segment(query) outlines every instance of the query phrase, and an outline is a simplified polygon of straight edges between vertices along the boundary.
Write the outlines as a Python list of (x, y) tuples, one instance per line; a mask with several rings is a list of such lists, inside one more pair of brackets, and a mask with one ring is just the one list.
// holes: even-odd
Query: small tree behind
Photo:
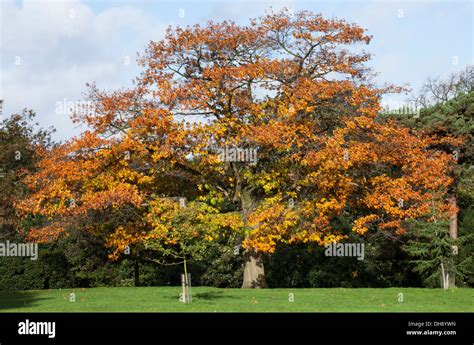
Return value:
[(460, 245), (464, 244), (468, 241), (473, 239), (473, 235), (462, 236), (455, 239), (451, 238), (449, 232), (449, 223), (446, 221), (428, 222), (418, 221), (411, 221), (409, 224), (409, 240), (403, 248), (413, 259), (414, 269), (424, 280), (426, 285), (432, 287), (441, 285), (443, 289), (453, 288), (451, 276), (455, 276), (461, 281), (474, 273), (469, 269), (472, 265), (472, 257), (468, 257), (461, 261), (457, 261), (458, 253)]

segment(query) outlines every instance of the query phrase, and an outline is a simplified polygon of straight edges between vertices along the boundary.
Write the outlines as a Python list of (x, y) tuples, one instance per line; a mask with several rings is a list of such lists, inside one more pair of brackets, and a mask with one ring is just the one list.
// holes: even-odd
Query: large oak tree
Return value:
[[(321, 245), (344, 239), (345, 235), (333, 222), (342, 215), (349, 214), (354, 218), (352, 231), (362, 235), (368, 231), (383, 231), (393, 236), (404, 231), (403, 220), (410, 218), (428, 218), (434, 208), (442, 213), (448, 210), (443, 196), (452, 181), (448, 174), (451, 158), (449, 154), (428, 149), (435, 139), (419, 136), (394, 122), (378, 123), (375, 119), (381, 94), (393, 88), (378, 89), (370, 81), (371, 72), (366, 65), (371, 56), (359, 48), (372, 39), (357, 25), (303, 11), (292, 16), (287, 10), (253, 20), (246, 27), (227, 22), (168, 29), (164, 40), (150, 43), (140, 60), (144, 72), (136, 79), (134, 89), (106, 93), (91, 85), (90, 98), (96, 107), (93, 113), (76, 114), (75, 119), (90, 129), (53, 151), (44, 153), (39, 172), (26, 180), (35, 193), (17, 205), (20, 211), (44, 215), (50, 222), (48, 226), (32, 230), (29, 237), (40, 241), (53, 240), (73, 226), (108, 237), (114, 258), (131, 245), (137, 246), (158, 241), (164, 245), (172, 245), (180, 226), (169, 226), (176, 202), (159, 202), (184, 197), (193, 202), (207, 204), (213, 208), (205, 217), (184, 223), (202, 224), (204, 218), (216, 234), (232, 229), (242, 245), (246, 259), (243, 287), (265, 287), (262, 253), (272, 253), (279, 243), (315, 242)], [(221, 161), (218, 149), (226, 147), (258, 150), (256, 162)], [(212, 240), (213, 236), (206, 235), (203, 241)]]

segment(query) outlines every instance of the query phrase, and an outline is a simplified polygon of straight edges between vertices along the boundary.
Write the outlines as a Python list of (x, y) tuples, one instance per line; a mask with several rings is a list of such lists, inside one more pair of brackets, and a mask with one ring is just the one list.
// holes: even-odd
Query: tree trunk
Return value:
[(135, 259), (134, 266), (134, 284), (137, 288), (139, 285), (139, 264), (137, 259)]
[[(457, 239), (458, 235), (458, 219), (457, 211), (453, 211), (450, 215), (450, 220), (449, 233), (451, 238), (453, 239)], [(457, 201), (455, 196), (451, 196), (449, 199), (450, 204), (453, 209), (457, 209)]]
[(263, 263), (261, 255), (257, 254), (253, 252), (246, 251), (244, 254), (245, 261), (244, 268), (244, 272), (242, 288), (263, 288), (267, 287)]
[[(261, 255), (252, 251), (246, 250), (244, 253), (244, 271), (242, 288), (262, 288), (266, 287), (265, 275), (263, 261)], [(244, 227), (247, 228), (247, 216), (255, 208), (257, 203), (255, 199), (252, 199), (251, 190), (242, 189), (238, 191), (240, 198), (243, 216)]]
[[(458, 225), (457, 202), (456, 197), (457, 196), (453, 195), (449, 198), (449, 202), (452, 209), (457, 211), (451, 212), (449, 220), (449, 234), (451, 239), (457, 239), (458, 235)], [(455, 258), (452, 256), (448, 271), (449, 276), (448, 283), (449, 288), (455, 288), (455, 279), (454, 264)], [(453, 250), (454, 252), (454, 247)]]
[(449, 282), (447, 278), (450, 276), (448, 275), (447, 277), (444, 267), (442, 259), (440, 264), (441, 268), (441, 287), (446, 290), (447, 289), (449, 288)]

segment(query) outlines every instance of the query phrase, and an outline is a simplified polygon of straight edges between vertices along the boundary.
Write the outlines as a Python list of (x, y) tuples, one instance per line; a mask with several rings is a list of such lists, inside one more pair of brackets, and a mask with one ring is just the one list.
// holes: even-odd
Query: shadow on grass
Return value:
[(230, 299), (235, 299), (238, 297), (226, 295), (224, 291), (208, 291), (210, 292), (195, 293), (193, 297), (204, 300), (211, 300), (223, 298)]
[[(226, 299), (237, 299), (239, 298), (235, 296), (231, 296), (227, 294), (223, 291), (210, 291), (208, 292), (192, 293), (192, 298), (198, 300), (207, 300), (207, 301), (225, 298)], [(168, 299), (175, 299), (178, 297), (170, 296), (165, 297)]]
[(39, 293), (27, 291), (0, 291), (0, 312), (8, 311), (10, 309), (19, 309), (33, 306), (38, 302), (42, 300), (49, 299), (48, 297), (40, 296)]

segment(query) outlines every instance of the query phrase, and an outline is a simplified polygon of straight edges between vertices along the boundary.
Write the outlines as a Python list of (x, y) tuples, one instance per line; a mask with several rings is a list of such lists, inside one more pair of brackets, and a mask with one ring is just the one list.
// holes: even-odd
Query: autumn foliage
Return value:
[[(227, 22), (167, 30), (164, 40), (151, 43), (139, 60), (144, 70), (131, 89), (107, 93), (90, 86), (90, 99), (96, 105), (93, 113), (75, 114), (74, 120), (89, 130), (51, 151), (42, 153), (39, 172), (25, 179), (33, 194), (16, 205), (24, 215), (36, 215), (42, 225), (29, 231), (30, 238), (39, 241), (54, 240), (73, 226), (107, 238), (112, 258), (117, 258), (126, 245), (143, 244), (158, 240), (169, 246), (194, 238), (212, 242), (223, 231), (231, 230), (248, 251), (272, 253), (278, 243), (315, 242), (321, 245), (344, 239), (348, 231), (333, 225), (338, 217), (351, 216), (353, 232), (362, 235), (369, 231), (383, 231), (392, 234), (403, 234), (405, 220), (410, 218), (432, 220), (448, 212), (444, 194), (452, 181), (450, 174), (452, 158), (448, 153), (434, 150), (436, 139), (410, 130), (394, 122), (378, 122), (380, 95), (396, 89), (392, 87), (377, 88), (370, 81), (371, 72), (365, 64), (371, 56), (360, 48), (372, 39), (357, 25), (303, 11), (293, 15), (285, 11), (255, 19), (246, 27)], [(226, 146), (258, 149), (257, 164), (220, 161), (217, 150)], [(176, 200), (186, 196), (192, 211), (186, 222)]]

